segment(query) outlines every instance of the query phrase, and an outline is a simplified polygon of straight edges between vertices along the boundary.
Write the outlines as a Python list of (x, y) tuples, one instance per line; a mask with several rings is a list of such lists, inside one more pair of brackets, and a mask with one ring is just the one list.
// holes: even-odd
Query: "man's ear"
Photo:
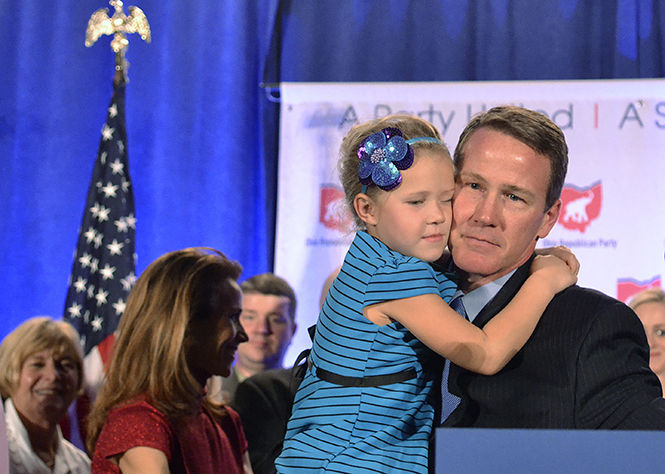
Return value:
[(360, 193), (355, 196), (353, 203), (355, 212), (358, 216), (367, 226), (376, 225), (377, 220), (375, 214), (376, 207), (374, 202), (371, 197), (364, 193)]
[(543, 238), (547, 236), (551, 230), (558, 220), (561, 208), (561, 201), (559, 198), (545, 213), (541, 226), (538, 232), (538, 238)]

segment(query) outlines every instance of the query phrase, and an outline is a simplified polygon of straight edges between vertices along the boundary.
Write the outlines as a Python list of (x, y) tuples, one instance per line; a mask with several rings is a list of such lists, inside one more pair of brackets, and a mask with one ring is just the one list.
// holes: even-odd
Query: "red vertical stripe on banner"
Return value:
[(598, 103), (595, 103), (594, 106), (594, 128), (598, 129)]

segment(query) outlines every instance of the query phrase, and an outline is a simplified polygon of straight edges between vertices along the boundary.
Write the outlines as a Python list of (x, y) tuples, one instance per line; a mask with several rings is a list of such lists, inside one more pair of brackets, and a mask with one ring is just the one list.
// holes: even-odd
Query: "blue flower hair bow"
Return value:
[(385, 128), (379, 132), (374, 133), (365, 139), (358, 150), (359, 163), (358, 168), (358, 175), (363, 187), (363, 192), (367, 190), (367, 185), (373, 183), (383, 190), (388, 191), (395, 188), (401, 183), (402, 178), (400, 170), (408, 169), (414, 162), (414, 153), (411, 147), (403, 137), (402, 132), (396, 128)]

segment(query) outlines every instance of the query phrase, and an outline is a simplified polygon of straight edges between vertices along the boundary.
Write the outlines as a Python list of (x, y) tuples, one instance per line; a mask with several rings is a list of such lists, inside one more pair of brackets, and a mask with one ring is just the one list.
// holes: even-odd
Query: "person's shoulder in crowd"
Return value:
[(249, 447), (250, 460), (255, 474), (271, 474), (275, 472), (274, 462), (281, 451), (287, 424), (291, 412), (293, 399), (304, 374), (304, 364), (293, 369), (289, 368), (273, 369), (267, 370), (254, 375), (239, 384), (234, 399), (230, 404), (240, 415)]

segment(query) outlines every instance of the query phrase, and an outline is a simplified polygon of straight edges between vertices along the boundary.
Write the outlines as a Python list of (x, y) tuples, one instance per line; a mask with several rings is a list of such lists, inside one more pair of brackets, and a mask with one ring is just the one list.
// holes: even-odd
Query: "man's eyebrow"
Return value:
[(268, 313), (269, 316), (277, 316), (284, 317), (287, 315), (283, 312), (277, 311), (273, 311)]
[(504, 190), (513, 193), (523, 196), (531, 198), (535, 197), (535, 193), (525, 188), (515, 185), (508, 185), (504, 187)]
[[(515, 185), (505, 185), (500, 188), (505, 192), (508, 192), (531, 198), (535, 198), (535, 193), (525, 188)], [(473, 172), (462, 172), (458, 174), (458, 178), (486, 183), (486, 179), (481, 175), (477, 173)]]
[(457, 176), (458, 178), (471, 179), (477, 181), (485, 182), (486, 180), (485, 178), (478, 174), (474, 172), (459, 172)]

